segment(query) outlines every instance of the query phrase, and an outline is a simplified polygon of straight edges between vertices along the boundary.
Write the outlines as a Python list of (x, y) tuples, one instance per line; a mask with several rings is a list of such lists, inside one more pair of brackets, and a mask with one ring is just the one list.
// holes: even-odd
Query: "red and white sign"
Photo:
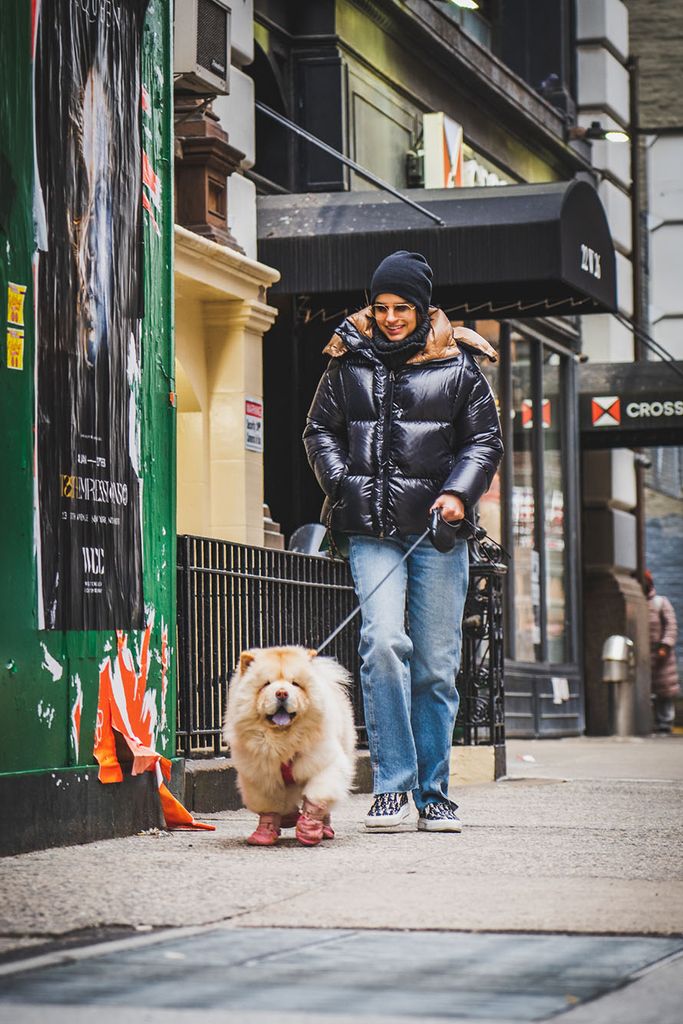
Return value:
[(245, 449), (256, 452), (263, 452), (263, 401), (259, 398), (253, 398), (247, 397), (245, 400)]
[(609, 396), (605, 397), (593, 397), (591, 404), (591, 415), (592, 425), (596, 427), (605, 426), (613, 426), (621, 424), (621, 402), (619, 397), (615, 396)]
[[(521, 415), (522, 427), (530, 430), (533, 426), (533, 399), (523, 399), (521, 406)], [(542, 422), (543, 428), (549, 428), (551, 425), (551, 403), (550, 399), (542, 399)]]

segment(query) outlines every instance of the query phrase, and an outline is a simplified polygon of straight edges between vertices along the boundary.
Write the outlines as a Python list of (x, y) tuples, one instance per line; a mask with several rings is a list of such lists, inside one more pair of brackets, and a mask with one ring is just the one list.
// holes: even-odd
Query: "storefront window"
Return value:
[[(463, 322), (484, 337), (499, 352), (500, 362), (480, 361), (480, 367), (490, 383), (499, 408), (506, 446), (506, 456), (488, 491), (478, 504), (479, 521), (492, 539), (502, 541), (512, 555), (506, 605), (507, 653), (515, 661), (563, 664), (569, 660), (571, 645), (568, 633), (567, 544), (567, 501), (565, 492), (567, 449), (567, 357), (555, 352), (539, 333), (499, 321), (480, 320)], [(452, 321), (456, 327), (464, 321)]]
[(521, 329), (511, 331), (509, 352), (512, 413), (512, 466), (510, 527), (508, 535), (512, 544), (514, 588), (510, 595), (513, 605), (510, 625), (514, 624), (514, 648), (511, 652), (515, 660), (565, 663), (569, 658), (567, 574), (567, 504), (565, 490), (567, 450), (566, 429), (566, 359), (535, 336), (526, 336)]
[(547, 648), (548, 660), (552, 662), (564, 662), (567, 658), (565, 572), (565, 501), (562, 456), (563, 413), (561, 379), (561, 356), (544, 348), (543, 371), (543, 400), (547, 413), (544, 417), (543, 448), (545, 539), (545, 595), (547, 630)]
[(533, 364), (534, 348), (531, 342), (513, 331), (510, 337), (510, 361), (512, 381), (513, 438), (512, 465), (512, 499), (511, 518), (514, 571), (514, 658), (519, 661), (535, 661), (541, 658), (540, 591), (540, 556), (537, 545), (536, 503), (533, 452), (534, 422), (533, 383)]

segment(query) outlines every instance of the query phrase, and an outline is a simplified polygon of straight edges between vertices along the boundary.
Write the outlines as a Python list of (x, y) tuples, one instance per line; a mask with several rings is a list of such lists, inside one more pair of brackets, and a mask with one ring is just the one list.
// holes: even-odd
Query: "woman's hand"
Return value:
[(430, 512), (439, 509), (444, 520), (448, 522), (453, 522), (461, 520), (465, 517), (465, 508), (463, 503), (460, 498), (455, 495), (448, 493), (442, 493), (434, 502), (430, 509)]

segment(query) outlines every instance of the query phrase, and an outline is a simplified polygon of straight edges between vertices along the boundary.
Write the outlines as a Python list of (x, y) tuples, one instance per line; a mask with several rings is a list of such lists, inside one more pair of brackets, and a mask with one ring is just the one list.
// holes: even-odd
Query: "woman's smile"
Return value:
[[(405, 299), (393, 293), (383, 293), (377, 296), (373, 304), (375, 319), (380, 330), (389, 340), (398, 342), (404, 340), (417, 329), (417, 313), (414, 305), (407, 303)], [(406, 308), (397, 312), (397, 306)]]

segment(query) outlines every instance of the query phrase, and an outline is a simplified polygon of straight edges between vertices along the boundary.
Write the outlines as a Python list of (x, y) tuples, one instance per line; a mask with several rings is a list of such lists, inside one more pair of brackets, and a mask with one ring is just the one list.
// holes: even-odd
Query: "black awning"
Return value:
[(683, 445), (683, 363), (654, 360), (626, 363), (587, 364), (580, 369), (579, 386), (579, 419), (581, 446), (588, 449), (673, 446)]
[(616, 309), (615, 254), (604, 210), (596, 191), (584, 180), (548, 184), (433, 190), (410, 190), (409, 196), (445, 221), (442, 227), (399, 200), (378, 191), (266, 196), (258, 198), (258, 233), (259, 259), (277, 268), (283, 276), (270, 292), (292, 294), (358, 293), (361, 300), (375, 267), (384, 256), (398, 248), (422, 252), (433, 267), (435, 302), (462, 316), (530, 316), (602, 313)]

